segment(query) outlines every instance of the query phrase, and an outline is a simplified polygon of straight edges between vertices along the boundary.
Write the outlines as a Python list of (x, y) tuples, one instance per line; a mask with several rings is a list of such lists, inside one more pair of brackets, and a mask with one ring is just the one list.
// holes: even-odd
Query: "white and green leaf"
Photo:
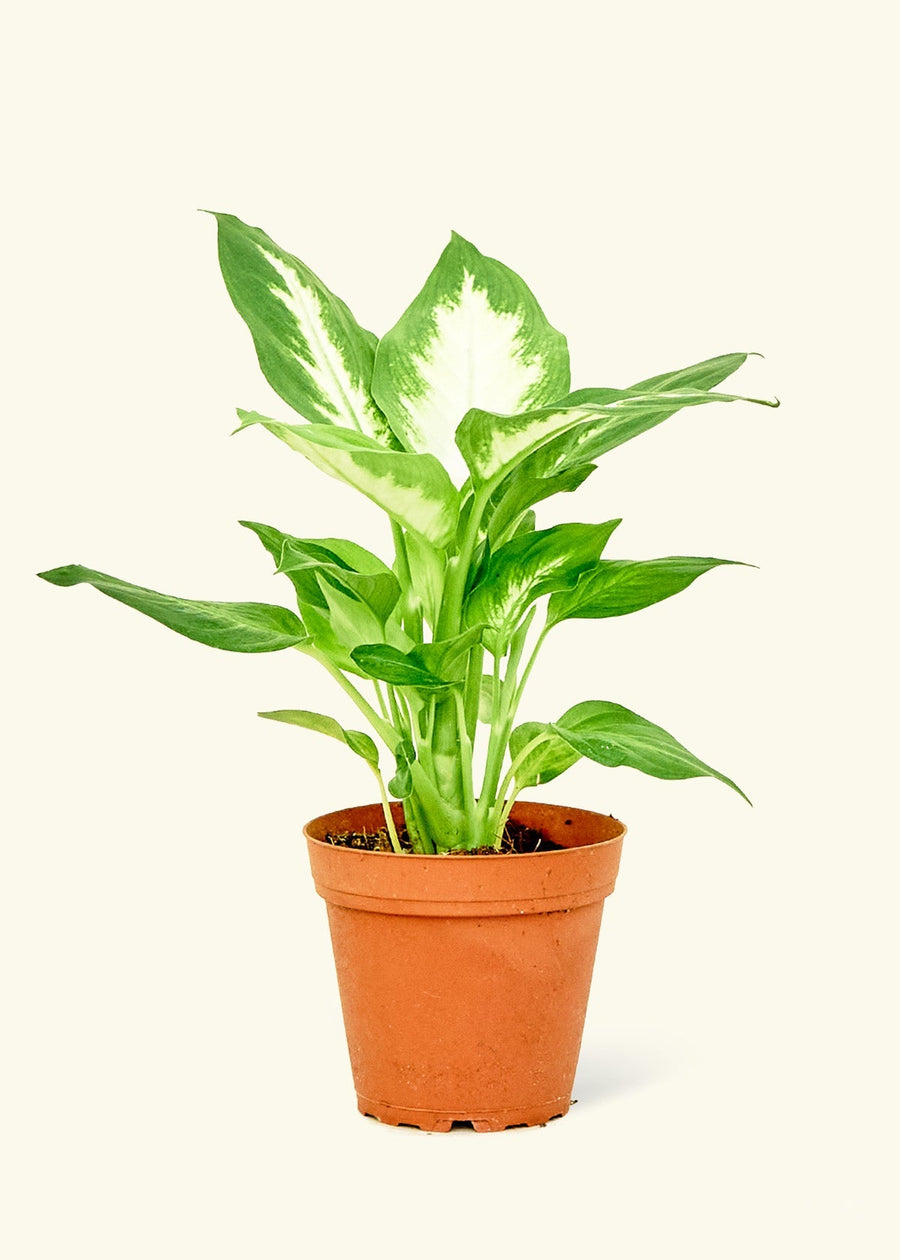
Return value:
[(309, 711), (299, 710), (279, 710), (260, 712), (258, 716), (322, 733), (343, 743), (377, 771), (379, 766), (379, 757), (377, 747), (371, 737), (364, 732), (344, 728), (334, 719), (328, 716)]
[[(667, 419), (682, 408), (717, 402), (750, 402), (777, 408), (778, 401), (695, 390), (682, 390), (641, 394), (602, 389), (580, 391), (574, 396), (583, 400), (576, 405), (563, 405), (514, 416), (503, 416), (474, 409), (464, 419), (457, 432), (457, 442), (476, 484), (488, 484), (493, 488), (517, 469), (529, 477), (552, 477), (575, 465), (583, 465)], [(611, 391), (624, 396), (608, 401)]]
[(612, 520), (600, 525), (571, 523), (518, 535), (503, 545), (488, 558), (478, 583), (466, 602), (465, 616), (468, 625), (485, 624), (494, 632), (484, 641), (491, 652), (503, 652), (527, 609), (541, 596), (573, 587), (583, 571), (595, 566), (610, 536), (620, 521)]
[(455, 536), (459, 507), (459, 494), (439, 461), (432, 455), (386, 450), (375, 440), (349, 430), (317, 425), (296, 426), (285, 425), (256, 413), (238, 410), (242, 429), (258, 423), (326, 473), (348, 484), (373, 501), (404, 528), (415, 531), (437, 547), (446, 547)]
[(569, 389), (569, 354), (564, 336), (551, 327), (526, 283), (505, 265), (483, 255), (455, 232), (420, 293), (378, 346), (372, 384), (373, 395), (406, 448), (434, 454), (446, 465), (457, 457), (452, 435), (463, 416), (473, 407), (504, 413), (520, 413), (552, 402)]
[(41, 578), (57, 586), (66, 587), (84, 583), (92, 586), (103, 594), (139, 611), (179, 634), (202, 644), (224, 650), (247, 653), (269, 652), (299, 645), (307, 641), (307, 630), (294, 612), (278, 606), (256, 603), (197, 601), (167, 595), (120, 580), (107, 574), (77, 565), (68, 565), (38, 574)]
[(307, 421), (350, 427), (392, 448), (398, 444), (370, 391), (377, 338), (359, 326), (346, 304), (330, 291), (304, 263), (279, 247), (266, 233), (231, 215), (216, 213), (220, 267), (231, 299), (250, 330), (263, 374), (278, 394)]

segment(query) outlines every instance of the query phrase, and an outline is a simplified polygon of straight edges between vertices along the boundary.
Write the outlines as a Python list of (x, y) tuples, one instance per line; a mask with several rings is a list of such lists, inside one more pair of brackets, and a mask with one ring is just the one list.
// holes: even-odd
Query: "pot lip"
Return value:
[[(576, 806), (528, 800), (520, 802), (525, 806), (557, 810), (561, 813), (572, 812), (611, 820), (619, 829), (616, 834), (602, 841), (555, 849), (539, 850), (529, 853), (468, 854), (466, 859), (494, 863), (514, 858), (520, 860), (556, 860), (575, 853), (601, 850), (621, 844), (628, 830), (627, 826), (614, 816)], [(418, 861), (442, 860), (452, 855), (450, 851), (435, 854), (397, 853), (392, 851), (351, 848), (316, 839), (308, 829), (315, 824), (336, 814), (349, 812), (354, 809), (381, 808), (381, 803), (377, 802), (330, 811), (306, 822), (302, 830), (308, 844), (333, 854), (363, 855), (371, 859), (414, 859)]]

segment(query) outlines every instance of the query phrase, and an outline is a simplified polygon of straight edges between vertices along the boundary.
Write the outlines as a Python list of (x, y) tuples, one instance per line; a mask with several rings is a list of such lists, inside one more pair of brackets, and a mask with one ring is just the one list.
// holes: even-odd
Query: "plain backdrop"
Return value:
[[(285, 1260), (310, 1254), (417, 1256), (595, 1254), (619, 1260), (896, 1256), (896, 931), (896, 216), (890, 8), (887, 4), (533, 3), (116, 4), (34, 5), (13, 17), (4, 53), (7, 190), (3, 201), (4, 841), (2, 876), (2, 1245), (8, 1260)], [(754, 809), (711, 779), (671, 784), (584, 764), (532, 796), (613, 812), (630, 826), (618, 888), (606, 909), (573, 1111), (543, 1129), (440, 1135), (383, 1127), (356, 1114), (322, 905), (312, 890), (299, 828), (319, 811), (373, 797), (363, 765), (320, 737), (256, 720), (256, 710), (295, 706), (354, 717), (330, 679), (293, 652), (247, 657), (203, 649), (85, 587), (63, 592), (35, 580), (36, 571), (73, 561), (186, 597), (290, 602), (290, 591), (239, 518), (306, 535), (347, 534), (389, 554), (380, 512), (258, 430), (232, 438), (235, 405), (288, 415), (266, 384), (217, 272), (213, 223), (199, 208), (232, 211), (302, 257), (379, 334), (406, 308), (454, 228), (522, 273), (571, 347), (574, 386), (622, 384), (725, 351), (760, 351), (733, 384), (782, 399), (780, 411), (739, 406), (695, 409), (608, 455), (582, 490), (543, 507), (539, 523), (621, 517), (616, 556), (720, 555), (760, 566), (714, 571), (681, 597), (622, 621), (567, 624), (550, 639), (522, 716), (550, 720), (580, 698), (614, 699), (658, 722), (745, 787)]]

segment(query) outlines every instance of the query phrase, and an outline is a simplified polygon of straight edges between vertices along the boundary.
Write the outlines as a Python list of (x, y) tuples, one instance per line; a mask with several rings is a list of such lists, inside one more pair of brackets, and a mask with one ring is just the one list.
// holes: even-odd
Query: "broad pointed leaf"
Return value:
[(491, 546), (495, 547), (505, 540), (512, 525), (526, 509), (558, 493), (571, 492), (578, 488), (595, 469), (595, 464), (588, 463), (574, 466), (555, 476), (545, 477), (539, 475), (529, 476), (523, 465), (499, 487), (495, 496), (496, 504), (488, 509), (489, 528), (488, 535)]
[(532, 294), (521, 278), (501, 263), (482, 254), (455, 232), (419, 295), (378, 345), (372, 388), (375, 397), (407, 449), (435, 454), (445, 465), (457, 456), (452, 435), (460, 420), (473, 406), (505, 413), (523, 411), (552, 402), (569, 388), (569, 360), (565, 337), (550, 326)]
[(377, 747), (369, 735), (364, 732), (344, 728), (333, 718), (310, 711), (296, 710), (279, 710), (258, 713), (258, 716), (316, 731), (322, 733), (342, 742), (374, 768), (378, 769), (379, 759)]
[(348, 426), (379, 440), (384, 446), (398, 445), (369, 391), (377, 339), (359, 326), (347, 306), (298, 259), (281, 249), (266, 233), (228, 214), (216, 214), (220, 265), (230, 297), (251, 332), (262, 371), (273, 388), (294, 410), (311, 422)]
[(540, 737), (540, 741), (527, 754), (515, 769), (515, 782), (517, 789), (544, 784), (556, 778), (580, 760), (581, 754), (577, 752), (546, 724), (535, 722), (527, 722), (514, 729), (510, 738), (510, 755), (514, 760), (522, 754), (530, 744)]
[(332, 538), (302, 539), (284, 533), (276, 528), (256, 522), (240, 521), (242, 525), (255, 533), (275, 561), (276, 572), (285, 574), (292, 581), (300, 604), (311, 603), (321, 608), (328, 607), (316, 578), (317, 571), (327, 572), (334, 581), (370, 604), (383, 620), (388, 616), (399, 595), (399, 585), (391, 569), (373, 553), (348, 540)]
[(650, 606), (683, 591), (699, 576), (717, 566), (742, 563), (722, 559), (691, 557), (667, 557), (644, 561), (600, 560), (595, 567), (584, 572), (572, 588), (553, 595), (549, 602), (547, 620), (548, 627), (571, 618), (602, 618), (626, 615)]
[(449, 681), (437, 676), (407, 652), (403, 652), (391, 646), (382, 644), (370, 644), (357, 647), (351, 653), (353, 661), (369, 676), (395, 685), (429, 689), (443, 688), (449, 685)]
[(466, 678), (468, 657), (473, 648), (480, 643), (484, 627), (479, 625), (471, 628), (449, 639), (435, 641), (415, 647), (408, 655), (409, 659), (422, 665), (433, 674), (450, 682), (461, 682)]
[(306, 642), (306, 630), (296, 615), (287, 609), (267, 604), (189, 600), (167, 595), (128, 583), (106, 574), (78, 565), (69, 565), (39, 574), (44, 579), (58, 586), (70, 586), (86, 583), (108, 596), (137, 610), (184, 636), (200, 643), (225, 650), (249, 653), (276, 651)]
[(564, 524), (514, 537), (491, 555), (482, 573), (480, 582), (469, 596), (465, 610), (466, 622), (471, 625), (486, 623), (495, 633), (484, 640), (490, 651), (503, 651), (528, 607), (540, 596), (572, 587), (583, 571), (594, 566), (613, 531), (620, 522), (614, 519), (601, 525)]
[(523, 464), (528, 457), (555, 442), (553, 460), (539, 459), (527, 469), (528, 475), (552, 476), (575, 464), (583, 464), (655, 426), (684, 407), (716, 402), (749, 401), (772, 407), (778, 407), (778, 400), (767, 400), (692, 390), (637, 394), (626, 391), (614, 391), (628, 396), (604, 403), (590, 403), (590, 395), (609, 395), (608, 390), (578, 392), (589, 400), (574, 406), (564, 404), (519, 415), (502, 416), (474, 409), (464, 418), (457, 431), (457, 442), (476, 483), (495, 485)]
[(576, 752), (608, 767), (628, 766), (658, 778), (671, 780), (707, 776), (718, 779), (747, 799), (745, 795), (733, 781), (697, 758), (665, 730), (618, 704), (599, 701), (589, 701), (574, 706), (548, 728)]
[(238, 410), (244, 428), (258, 423), (326, 473), (352, 486), (378, 505), (403, 527), (419, 533), (435, 546), (445, 547), (455, 535), (459, 506), (459, 495), (445, 470), (433, 456), (386, 450), (372, 439), (351, 431), (318, 425), (298, 426), (284, 425), (255, 413)]
[(703, 390), (712, 390), (740, 368), (753, 351), (749, 353), (732, 353), (705, 360), (681, 369), (647, 378), (631, 386), (631, 391), (646, 392), (665, 391), (686, 389)]

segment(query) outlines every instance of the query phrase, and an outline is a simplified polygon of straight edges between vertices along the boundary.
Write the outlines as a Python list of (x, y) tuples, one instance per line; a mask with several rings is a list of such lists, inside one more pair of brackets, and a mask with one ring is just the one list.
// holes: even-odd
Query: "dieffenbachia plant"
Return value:
[(604, 553), (619, 520), (536, 527), (534, 505), (558, 493), (574, 491), (591, 474), (598, 457), (687, 407), (739, 399), (716, 390), (748, 357), (734, 352), (639, 382), (629, 388), (588, 388), (571, 392), (567, 340), (550, 325), (522, 278), (454, 233), (419, 295), (381, 340), (358, 324), (347, 306), (302, 263), (262, 232), (227, 214), (217, 214), (219, 258), (228, 294), (250, 330), (265, 379), (296, 415), (291, 421), (239, 410), (240, 428), (260, 426), (326, 473), (356, 488), (389, 516), (395, 552), (391, 563), (343, 538), (298, 538), (268, 524), (244, 521), (294, 588), (298, 611), (266, 604), (195, 601), (160, 594), (75, 564), (40, 574), (60, 587), (86, 583), (198, 642), (230, 651), (263, 652), (292, 648), (320, 663), (351, 698), (394, 761), (393, 775), (385, 788), (375, 739), (312, 711), (285, 708), (262, 716), (331, 735), (365, 760), (377, 777), (393, 846), (400, 848), (388, 805), (388, 790), (402, 800), (411, 844), (421, 854), (499, 844), (512, 803), (522, 789), (550, 781), (584, 756), (605, 766), (629, 766), (665, 780), (709, 775), (741, 791), (658, 726), (614, 702), (595, 700), (579, 703), (553, 721), (516, 722), (524, 689), (542, 644), (554, 628), (567, 620), (628, 615), (682, 591), (704, 572), (731, 562), (702, 556), (616, 561)]

